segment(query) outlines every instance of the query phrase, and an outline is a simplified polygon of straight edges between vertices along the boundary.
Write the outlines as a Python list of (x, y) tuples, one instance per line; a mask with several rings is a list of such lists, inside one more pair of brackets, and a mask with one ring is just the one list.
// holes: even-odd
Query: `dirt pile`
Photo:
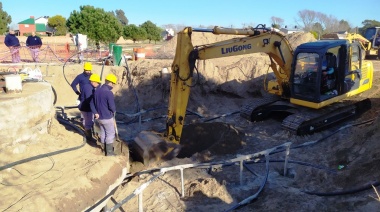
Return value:
[[(215, 35), (211, 33), (199, 32), (193, 32), (191, 37), (193, 46), (199, 46), (207, 44), (210, 44), (242, 36), (230, 35)], [(157, 53), (154, 58), (157, 59), (170, 59), (174, 58), (176, 48), (177, 44), (177, 40), (178, 36), (177, 35), (168, 41), (165, 42), (161, 48), (157, 50)], [(316, 40), (311, 33), (298, 32), (296, 33), (289, 34), (285, 36), (290, 42), (292, 48), (295, 49), (299, 45), (306, 42), (314, 41)]]

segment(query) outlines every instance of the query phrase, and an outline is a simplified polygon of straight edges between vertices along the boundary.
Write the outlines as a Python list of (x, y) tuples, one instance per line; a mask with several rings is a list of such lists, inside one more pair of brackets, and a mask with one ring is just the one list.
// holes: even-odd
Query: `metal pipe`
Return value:
[(287, 176), (287, 168), (288, 162), (290, 151), (290, 144), (286, 146), (285, 156), (284, 169), (284, 176)]
[(183, 168), (180, 169), (181, 179), (181, 188), (182, 198), (186, 197), (185, 196), (184, 181), (184, 172), (183, 174), (184, 170)]
[(239, 161), (240, 171), (240, 184), (242, 187), (243, 183), (243, 160), (241, 160)]
[(143, 196), (142, 195), (143, 191), (142, 190), (138, 197), (139, 211), (139, 212), (143, 212), (143, 201), (142, 200)]

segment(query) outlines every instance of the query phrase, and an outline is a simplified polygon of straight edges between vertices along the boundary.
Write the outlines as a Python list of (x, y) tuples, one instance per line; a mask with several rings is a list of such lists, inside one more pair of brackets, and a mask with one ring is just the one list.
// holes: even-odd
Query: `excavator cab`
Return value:
[(364, 33), (364, 37), (370, 42), (370, 48), (366, 50), (366, 55), (368, 56), (373, 55), (377, 55), (377, 58), (380, 58), (380, 27), (370, 27), (369, 29), (368, 27)]
[(338, 67), (345, 71), (346, 67), (346, 64), (342, 64), (343, 67), (338, 66), (337, 61), (337, 56), (339, 55), (339, 51), (343, 54), (343, 46), (345, 46), (344, 42), (328, 41), (321, 41), (317, 42), (302, 44), (295, 53), (295, 57), (293, 70), (291, 78), (294, 86), (292, 86), (292, 98), (301, 99), (310, 102), (320, 103), (320, 102), (338, 95), (338, 86), (339, 84), (337, 78), (338, 72)]
[(331, 101), (335, 102), (343, 98), (362, 92), (371, 88), (371, 80), (367, 78), (371, 77), (368, 67), (364, 66), (362, 62), (362, 55), (361, 51), (363, 51), (358, 43), (350, 43), (344, 39), (340, 40), (323, 40), (302, 44), (295, 50), (291, 78), (290, 80), (292, 84), (291, 89), (291, 102), (311, 108), (317, 109), (323, 107)]
[(371, 28), (367, 28), (364, 34), (364, 37), (371, 42), (373, 47), (378, 48), (379, 48), (380, 44), (380, 27), (369, 27)]

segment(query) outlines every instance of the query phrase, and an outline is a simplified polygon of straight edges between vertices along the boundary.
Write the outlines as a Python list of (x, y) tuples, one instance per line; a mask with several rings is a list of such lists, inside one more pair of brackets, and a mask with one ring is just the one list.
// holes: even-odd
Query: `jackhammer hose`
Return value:
[(311, 195), (324, 196), (331, 196), (344, 195), (357, 193), (362, 191), (370, 189), (374, 187), (380, 186), (380, 182), (378, 181), (373, 181), (372, 183), (368, 183), (359, 187), (351, 189), (341, 191), (325, 192), (307, 191), (302, 191), (304, 192)]
[(226, 212), (234, 210), (240, 207), (249, 203), (253, 200), (256, 199), (263, 189), (264, 189), (265, 185), (267, 182), (269, 174), (269, 155), (266, 155), (266, 172), (265, 177), (257, 192), (254, 194), (250, 196), (242, 201), (238, 203), (226, 210)]
[(78, 54), (79, 53), (75, 54), (68, 58), (65, 62), (63, 66), (63, 71), (62, 72), (65, 79), (69, 86), (70, 86), (70, 83), (66, 77), (65, 72), (65, 68), (66, 64), (69, 60), (70, 59)]
[[(322, 141), (345, 129), (354, 126), (358, 126), (366, 124), (373, 122), (376, 118), (372, 118), (374, 119), (371, 119), (358, 123), (346, 125), (332, 132), (317, 140), (313, 141), (306, 142), (298, 145), (296, 146), (291, 147), (290, 149), (295, 149), (311, 145), (313, 145)], [(285, 149), (281, 149), (274, 151), (269, 154), (274, 154), (279, 153), (285, 151)]]
[[(57, 101), (57, 95), (56, 91), (52, 85), (51, 86), (54, 97), (53, 105), (55, 105)], [(46, 82), (50, 84), (52, 83), (47, 82), (49, 81), (43, 80), (43, 82)]]
[[(53, 152), (38, 155), (28, 158), (24, 159), (14, 162), (8, 164), (0, 167), (0, 171), (10, 168), (14, 166), (18, 165), (35, 160), (59, 154), (71, 151), (78, 149), (82, 147), (86, 144), (86, 140), (84, 139), (82, 144), (78, 146), (61, 150), (60, 150)], [(80, 128), (69, 122), (63, 119), (59, 118), (57, 118), (60, 123), (66, 125), (70, 126), (72, 127), (82, 135), (84, 136), (83, 133)]]
[[(301, 161), (288, 160), (288, 163), (299, 164), (297, 165), (307, 166), (318, 169), (323, 170), (324, 170), (330, 173), (336, 174), (338, 173), (334, 170), (327, 167), (321, 166), (322, 165), (317, 165)], [(246, 161), (245, 164), (263, 163), (265, 162), (263, 161)], [(285, 160), (281, 159), (283, 160), (269, 160), (270, 163), (274, 163), (285, 162)]]
[(53, 106), (56, 104), (57, 100), (57, 95), (56, 91), (53, 86), (51, 86), (53, 94), (54, 94), (54, 97)]

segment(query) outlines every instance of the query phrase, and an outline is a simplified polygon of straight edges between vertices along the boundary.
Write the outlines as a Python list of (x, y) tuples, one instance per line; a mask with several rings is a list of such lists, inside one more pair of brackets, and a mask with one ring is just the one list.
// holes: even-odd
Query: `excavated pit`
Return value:
[(204, 159), (207, 160), (207, 156), (217, 156), (229, 154), (234, 154), (238, 150), (242, 148), (244, 140), (244, 134), (232, 125), (225, 123), (217, 122), (212, 123), (203, 123), (191, 124), (183, 128), (183, 132), (181, 142), (182, 149), (176, 157), (181, 158), (191, 157), (193, 154), (198, 153), (205, 156)]

